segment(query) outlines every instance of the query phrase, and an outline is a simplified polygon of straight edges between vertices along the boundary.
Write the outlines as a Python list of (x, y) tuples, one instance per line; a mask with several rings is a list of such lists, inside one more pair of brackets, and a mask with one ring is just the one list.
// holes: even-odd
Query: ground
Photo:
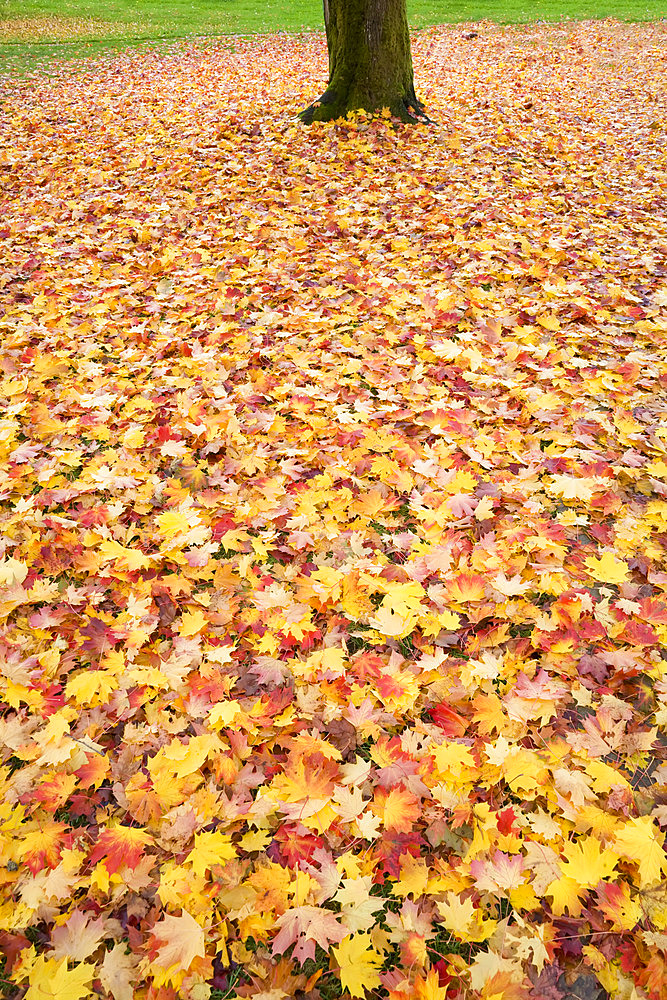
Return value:
[(378, 997), (446, 1000), (664, 997), (666, 942), (667, 513), (665, 139), (665, 26), (591, 22), (556, 26), (435, 28), (414, 37), (415, 85), (435, 124), (410, 128), (366, 117), (304, 129), (295, 116), (326, 82), (326, 49), (321, 34), (184, 43), (7, 82), (0, 116), (2, 364), (0, 385), (1, 861), (0, 943), (6, 997), (112, 998)]

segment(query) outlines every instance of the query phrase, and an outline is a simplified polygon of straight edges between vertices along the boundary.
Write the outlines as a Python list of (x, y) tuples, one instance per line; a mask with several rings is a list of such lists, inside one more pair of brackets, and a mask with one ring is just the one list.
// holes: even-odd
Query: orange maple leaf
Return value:
[(382, 788), (376, 790), (373, 802), (373, 811), (381, 817), (386, 829), (401, 833), (409, 832), (422, 813), (421, 800), (415, 795), (403, 786), (399, 785), (389, 790)]

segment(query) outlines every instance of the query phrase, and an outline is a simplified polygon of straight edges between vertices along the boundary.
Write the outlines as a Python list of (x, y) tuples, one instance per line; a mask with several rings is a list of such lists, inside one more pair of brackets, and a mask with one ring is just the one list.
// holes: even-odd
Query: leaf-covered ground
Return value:
[(0, 926), (5, 994), (30, 1000), (241, 997), (544, 1000), (575, 996), (662, 999), (666, 984), (667, 670), (667, 269), (665, 219), (665, 27), (606, 23), (554, 28), (431, 31), (414, 42), (417, 83), (436, 125), (409, 129), (376, 119), (302, 128), (293, 117), (325, 84), (324, 38), (279, 36), (123, 57), (53, 79), (13, 83), (2, 111), (0, 526), (1, 691)]
[(136, 22), (131, 24), (100, 21), (94, 18), (64, 18), (56, 16), (52, 17), (24, 18), (17, 17), (0, 21), (0, 42), (43, 42), (47, 43), (99, 36), (105, 37), (122, 35), (126, 36), (149, 30), (146, 26)]

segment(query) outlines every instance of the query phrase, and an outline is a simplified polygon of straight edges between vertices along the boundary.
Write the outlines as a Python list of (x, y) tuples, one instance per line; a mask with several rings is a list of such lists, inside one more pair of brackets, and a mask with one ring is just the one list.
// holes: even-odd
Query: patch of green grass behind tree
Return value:
[[(153, 43), (182, 37), (323, 29), (322, 0), (110, 0), (103, 4), (88, 0), (0, 0), (0, 71), (26, 71), (48, 65), (51, 61), (112, 52), (129, 44)], [(408, 0), (408, 12), (411, 25), (418, 28), (434, 24), (490, 20), (500, 23), (594, 19), (610, 17), (637, 21), (657, 19), (665, 14), (664, 0), (490, 0)]]

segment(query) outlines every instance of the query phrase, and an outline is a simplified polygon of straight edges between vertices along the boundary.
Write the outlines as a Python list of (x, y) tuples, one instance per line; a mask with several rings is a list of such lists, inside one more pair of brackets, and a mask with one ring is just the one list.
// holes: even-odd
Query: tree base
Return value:
[(364, 111), (370, 114), (379, 114), (384, 108), (388, 108), (392, 117), (407, 124), (432, 123), (426, 114), (423, 106), (414, 95), (401, 96), (380, 104), (373, 108), (365, 107), (362, 103), (346, 100), (342, 100), (333, 92), (329, 89), (316, 101), (303, 110), (298, 116), (303, 124), (309, 124), (334, 120), (346, 117), (349, 112)]

